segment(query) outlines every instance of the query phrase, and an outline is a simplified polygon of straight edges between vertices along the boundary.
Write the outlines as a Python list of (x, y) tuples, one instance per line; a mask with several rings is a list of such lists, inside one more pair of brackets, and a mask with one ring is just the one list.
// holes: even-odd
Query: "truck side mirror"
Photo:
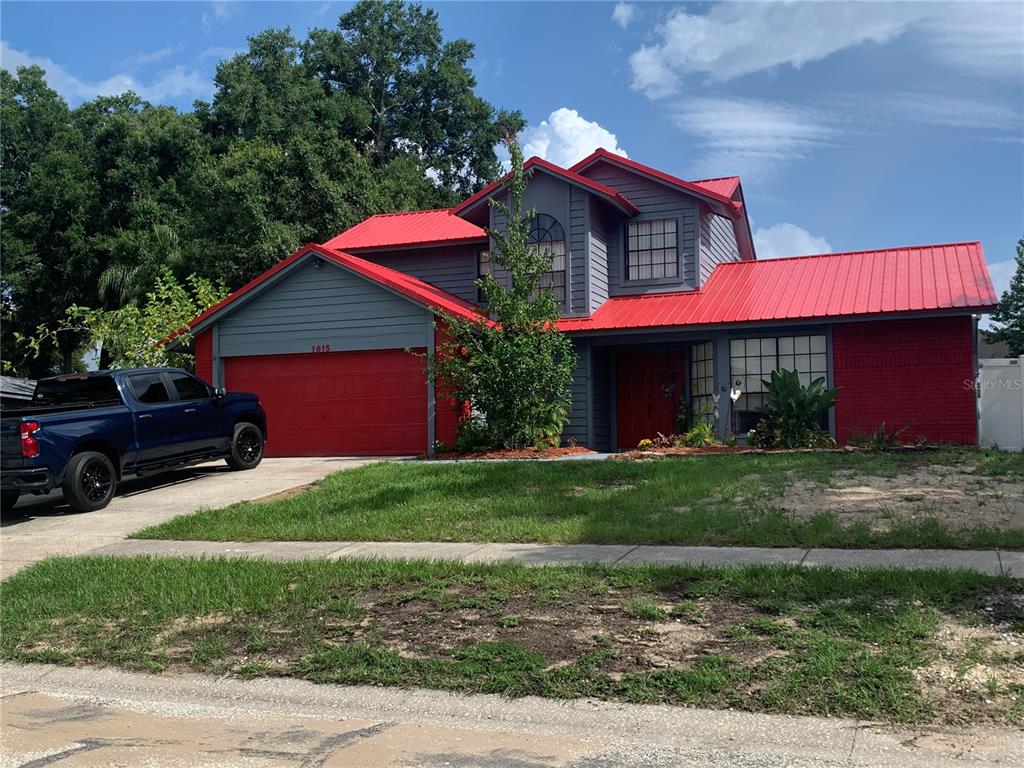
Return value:
[(224, 388), (220, 387), (216, 387), (213, 391), (213, 397), (216, 401), (224, 398), (226, 393)]

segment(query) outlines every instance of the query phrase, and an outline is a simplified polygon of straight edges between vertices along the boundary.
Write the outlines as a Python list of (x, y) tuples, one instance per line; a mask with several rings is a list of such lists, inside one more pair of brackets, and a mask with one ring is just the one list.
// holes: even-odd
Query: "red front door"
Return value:
[(655, 438), (658, 433), (669, 435), (678, 431), (678, 418), (685, 382), (685, 360), (683, 352), (629, 351), (616, 355), (616, 404), (617, 442), (619, 448), (632, 449), (643, 439)]
[(293, 354), (227, 358), (225, 374), (227, 389), (253, 392), (259, 395), (267, 416), (268, 428), (267, 456), (391, 455), (420, 453), (425, 450), (427, 441), (427, 388), (423, 358), (402, 350), (363, 351)]

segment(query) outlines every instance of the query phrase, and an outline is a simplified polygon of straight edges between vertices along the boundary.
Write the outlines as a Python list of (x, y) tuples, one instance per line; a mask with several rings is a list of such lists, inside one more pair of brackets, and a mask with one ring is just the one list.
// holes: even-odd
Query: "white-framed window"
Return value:
[(631, 222), (627, 223), (626, 242), (626, 280), (642, 280), (678, 277), (677, 219), (671, 218), (654, 220)]
[(742, 393), (734, 407), (740, 411), (761, 411), (767, 399), (766, 388), (763, 383), (774, 370), (795, 370), (799, 374), (801, 382), (805, 385), (818, 378), (827, 378), (827, 344), (825, 334), (812, 335), (735, 339), (730, 340), (730, 362), (732, 386), (739, 388)]
[(690, 351), (690, 394), (691, 414), (695, 416), (701, 413), (715, 397), (714, 367), (714, 346), (712, 342), (708, 342), (691, 346)]
[(563, 228), (555, 218), (546, 214), (538, 214), (533, 217), (528, 235), (528, 246), (535, 251), (549, 255), (551, 259), (551, 268), (541, 277), (540, 288), (550, 288), (557, 302), (562, 305), (566, 300), (566, 257), (565, 236)]

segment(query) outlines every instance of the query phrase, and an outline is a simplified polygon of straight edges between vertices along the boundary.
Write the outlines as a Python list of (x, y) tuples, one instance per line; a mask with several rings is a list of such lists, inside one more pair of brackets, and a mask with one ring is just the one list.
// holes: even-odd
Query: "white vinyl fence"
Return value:
[(1024, 356), (1013, 359), (984, 359), (979, 361), (979, 430), (981, 445), (986, 446), (997, 446), (1002, 449), (1016, 451), (1024, 450)]

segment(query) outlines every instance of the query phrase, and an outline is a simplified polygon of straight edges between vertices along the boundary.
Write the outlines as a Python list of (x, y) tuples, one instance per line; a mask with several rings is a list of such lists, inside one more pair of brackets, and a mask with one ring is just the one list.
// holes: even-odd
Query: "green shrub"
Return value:
[(769, 379), (763, 380), (768, 396), (765, 416), (748, 435), (748, 443), (760, 447), (802, 448), (834, 445), (834, 440), (818, 426), (818, 419), (834, 405), (839, 390), (826, 388), (824, 378), (819, 377), (806, 386), (801, 383), (799, 375), (795, 370), (782, 370), (772, 371)]

